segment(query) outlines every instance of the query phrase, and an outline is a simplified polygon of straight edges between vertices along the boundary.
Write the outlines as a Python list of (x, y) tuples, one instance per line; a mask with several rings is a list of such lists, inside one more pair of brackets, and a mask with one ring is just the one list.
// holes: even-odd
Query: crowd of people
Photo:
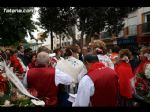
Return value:
[[(143, 104), (142, 100), (136, 100), (138, 96), (143, 97), (149, 99), (143, 96), (150, 95), (150, 85), (149, 81), (150, 77), (150, 46), (145, 46), (141, 48), (138, 52), (134, 52), (129, 49), (122, 49), (117, 46), (112, 47), (112, 52), (108, 52), (106, 45), (103, 41), (99, 40), (94, 40), (91, 47), (84, 46), (82, 49), (78, 44), (69, 45), (65, 50), (59, 49), (55, 49), (53, 52), (49, 49), (45, 47), (41, 47), (36, 51), (34, 51), (30, 48), (24, 49), (24, 45), (19, 45), (15, 50), (9, 49), (1, 50), (0, 54), (6, 61), (10, 63), (14, 71), (17, 71), (16, 74), (27, 90), (34, 96), (44, 101), (46, 106), (59, 107), (80, 107), (109, 106), (137, 106)], [(74, 100), (69, 100), (72, 96)]]

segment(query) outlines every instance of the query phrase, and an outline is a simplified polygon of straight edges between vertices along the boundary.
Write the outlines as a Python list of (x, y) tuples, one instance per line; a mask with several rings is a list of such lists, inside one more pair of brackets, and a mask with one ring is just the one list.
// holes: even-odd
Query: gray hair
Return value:
[(48, 64), (49, 62), (49, 54), (45, 52), (40, 52), (39, 54), (38, 52), (37, 58), (37, 62), (40, 64)]

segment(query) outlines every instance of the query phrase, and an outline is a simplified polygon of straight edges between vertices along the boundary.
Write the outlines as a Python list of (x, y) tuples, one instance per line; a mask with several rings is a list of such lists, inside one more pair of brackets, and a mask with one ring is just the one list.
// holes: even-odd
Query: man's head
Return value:
[(19, 45), (17, 48), (17, 50), (21, 52), (22, 53), (24, 53), (24, 46), (23, 45)]
[(88, 48), (87, 47), (83, 47), (82, 50), (82, 54), (85, 55), (88, 53)]
[(49, 54), (43, 51), (41, 52), (39, 52), (37, 56), (37, 63), (40, 64), (48, 64), (49, 62)]
[(32, 49), (31, 48), (27, 48), (24, 50), (24, 54), (29, 57), (32, 55)]
[(99, 62), (97, 55), (96, 55), (89, 54), (85, 56), (84, 59), (84, 63), (87, 69), (88, 70), (91, 66), (93, 64), (97, 62)]
[(50, 53), (50, 50), (46, 47), (44, 46), (42, 46), (38, 48), (37, 53), (44, 52), (42, 51), (49, 53)]

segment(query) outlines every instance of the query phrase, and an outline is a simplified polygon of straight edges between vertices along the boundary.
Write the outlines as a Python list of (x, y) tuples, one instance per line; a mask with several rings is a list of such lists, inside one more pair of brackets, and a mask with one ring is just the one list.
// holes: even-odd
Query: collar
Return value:
[(105, 65), (104, 64), (100, 62), (95, 62), (97, 63), (92, 64), (89, 70), (88, 69), (88, 73), (89, 73), (97, 69), (105, 67)]

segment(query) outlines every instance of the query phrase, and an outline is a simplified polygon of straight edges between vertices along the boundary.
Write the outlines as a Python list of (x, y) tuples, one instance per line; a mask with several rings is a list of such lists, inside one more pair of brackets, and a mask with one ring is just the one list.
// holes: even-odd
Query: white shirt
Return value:
[[(58, 86), (59, 84), (70, 85), (73, 81), (72, 77), (67, 74), (63, 72), (58, 69), (55, 69), (55, 85)], [(27, 71), (24, 78), (23, 83), (25, 87), (29, 86), (27, 84), (27, 72), (29, 71)]]
[(114, 70), (114, 65), (110, 58), (106, 55), (97, 54), (99, 55), (97, 55), (99, 60), (99, 61), (103, 63), (104, 64), (106, 64), (104, 65)]
[(72, 106), (75, 107), (80, 107), (78, 106), (84, 107), (88, 107), (90, 103), (90, 97), (94, 95), (94, 93), (95, 89), (94, 84), (91, 78), (87, 75), (85, 75), (81, 80), (78, 87), (77, 96), (75, 100), (75, 101)]

